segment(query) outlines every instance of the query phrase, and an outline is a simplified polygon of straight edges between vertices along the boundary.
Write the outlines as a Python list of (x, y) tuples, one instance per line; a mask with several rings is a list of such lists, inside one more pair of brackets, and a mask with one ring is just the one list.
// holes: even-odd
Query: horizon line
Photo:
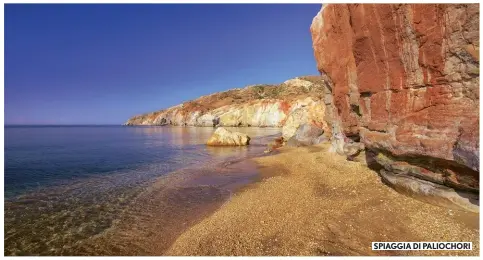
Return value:
[(4, 126), (116, 126), (123, 125), (122, 123), (118, 124), (97, 124), (93, 123), (79, 124), (37, 124), (33, 123), (35, 124), (4, 124)]

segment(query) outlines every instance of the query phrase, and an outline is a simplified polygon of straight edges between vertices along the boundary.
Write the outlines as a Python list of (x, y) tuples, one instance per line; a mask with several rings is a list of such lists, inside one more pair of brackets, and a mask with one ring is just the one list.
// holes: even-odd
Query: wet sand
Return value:
[[(326, 152), (326, 146), (283, 148), (280, 154), (254, 159), (259, 165), (264, 180), (250, 185), (235, 194), (217, 210), (183, 232), (163, 255), (479, 255), (479, 214), (454, 210), (432, 205), (403, 195), (384, 185), (376, 173), (359, 163), (347, 161), (342, 157)], [(473, 251), (371, 251), (371, 241), (466, 241), (473, 242)]]

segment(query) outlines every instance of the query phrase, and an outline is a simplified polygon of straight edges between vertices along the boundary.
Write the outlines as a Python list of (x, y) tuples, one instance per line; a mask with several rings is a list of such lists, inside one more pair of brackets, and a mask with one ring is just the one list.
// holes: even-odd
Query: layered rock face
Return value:
[(323, 119), (325, 112), (325, 105), (321, 98), (326, 81), (321, 76), (306, 76), (288, 80), (278, 85), (257, 85), (223, 92), (201, 97), (167, 109), (134, 117), (128, 120), (124, 125), (165, 125), (188, 126), (241, 126), (264, 127), (283, 127), (284, 136), (288, 138), (294, 134), (299, 125), (306, 123), (314, 124), (322, 128), (327, 127)]
[(326, 120), (329, 126), (333, 149), (342, 153), (346, 145), (359, 141), (365, 148), (369, 158), (382, 166), (381, 175), (395, 173), (444, 185), (459, 190), (478, 192), (479, 186), (479, 4), (329, 4), (324, 5), (313, 21), (311, 28), (314, 52), (318, 69), (331, 82), (325, 87)]

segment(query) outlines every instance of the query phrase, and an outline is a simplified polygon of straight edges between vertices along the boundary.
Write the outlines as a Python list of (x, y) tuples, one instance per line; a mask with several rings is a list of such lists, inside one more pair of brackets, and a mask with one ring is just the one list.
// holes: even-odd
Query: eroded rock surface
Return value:
[(297, 129), (294, 135), (287, 141), (286, 145), (295, 147), (302, 146), (308, 146), (317, 144), (322, 142), (326, 139), (323, 135), (325, 131), (321, 128), (309, 123), (305, 123), (305, 124), (300, 125)]
[(311, 28), (314, 52), (318, 69), (331, 83), (324, 87), (326, 116), (334, 151), (344, 153), (345, 144), (349, 142), (360, 142), (376, 157), (381, 154), (388, 158), (383, 166), (385, 171), (438, 183), (460, 190), (478, 193), (479, 187), (479, 4), (326, 4), (313, 20)]
[(327, 125), (324, 120), (325, 112), (325, 104), (321, 101), (313, 101), (310, 97), (303, 101), (304, 104), (300, 108), (294, 109), (292, 113), (290, 113), (282, 129), (282, 134), (283, 138), (287, 140), (294, 135), (299, 127), (304, 124), (310, 124), (323, 129), (327, 129)]

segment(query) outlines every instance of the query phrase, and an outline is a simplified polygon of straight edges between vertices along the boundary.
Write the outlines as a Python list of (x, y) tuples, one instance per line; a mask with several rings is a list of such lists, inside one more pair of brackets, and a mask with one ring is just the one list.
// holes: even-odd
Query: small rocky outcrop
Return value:
[(317, 144), (325, 140), (324, 134), (324, 130), (321, 128), (315, 125), (311, 124), (303, 124), (298, 127), (298, 128), (295, 133), (286, 143), (287, 146), (291, 146), (295, 147), (300, 146), (308, 146)]
[(269, 153), (277, 149), (282, 147), (284, 144), (284, 138), (282, 137), (277, 137), (271, 142), (267, 145), (267, 149), (263, 152), (265, 153)]
[(244, 146), (249, 145), (250, 139), (251, 138), (247, 135), (239, 132), (233, 132), (229, 131), (222, 127), (218, 127), (211, 137), (209, 139), (207, 142), (208, 147), (209, 146)]
[(303, 124), (309, 123), (317, 126), (320, 128), (327, 130), (327, 125), (324, 120), (325, 112), (325, 104), (322, 102), (315, 102), (308, 98), (303, 103), (300, 107), (294, 110), (289, 115), (282, 129), (282, 135), (285, 140), (290, 139), (295, 133), (299, 127)]

